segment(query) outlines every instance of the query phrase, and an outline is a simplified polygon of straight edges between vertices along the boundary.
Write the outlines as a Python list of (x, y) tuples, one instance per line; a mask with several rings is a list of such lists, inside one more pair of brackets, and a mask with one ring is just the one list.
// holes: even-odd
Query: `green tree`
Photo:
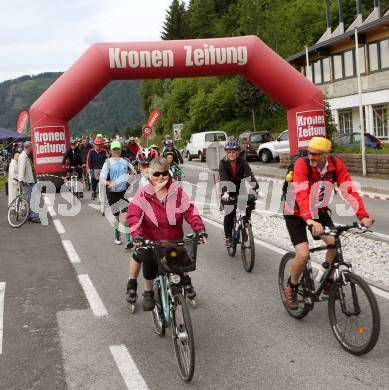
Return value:
[(160, 37), (164, 40), (185, 39), (187, 36), (186, 10), (184, 1), (173, 0), (166, 12), (165, 20), (163, 24), (163, 29)]

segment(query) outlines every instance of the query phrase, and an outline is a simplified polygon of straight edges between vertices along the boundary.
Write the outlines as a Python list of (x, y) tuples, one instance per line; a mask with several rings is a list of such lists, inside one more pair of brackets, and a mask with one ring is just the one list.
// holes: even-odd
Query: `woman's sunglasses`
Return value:
[(169, 175), (169, 171), (161, 171), (163, 172), (155, 171), (157, 172), (153, 172), (152, 176), (157, 177), (163, 176), (167, 176)]

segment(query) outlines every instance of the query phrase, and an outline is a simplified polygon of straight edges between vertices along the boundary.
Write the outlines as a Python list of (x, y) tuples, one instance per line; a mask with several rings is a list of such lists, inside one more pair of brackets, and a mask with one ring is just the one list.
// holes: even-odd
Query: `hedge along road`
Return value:
[[(348, 354), (338, 345), (329, 326), (326, 303), (319, 305), (304, 321), (298, 322), (288, 317), (280, 301), (277, 284), (277, 273), (280, 254), (257, 245), (257, 262), (252, 274), (244, 272), (239, 258), (232, 259), (227, 256), (223, 243), (221, 226), (215, 223), (207, 223), (211, 244), (199, 248), (198, 270), (191, 276), (198, 293), (198, 309), (191, 310), (196, 342), (196, 372), (191, 387), (198, 389), (255, 389), (259, 388), (274, 389), (284, 388), (325, 389), (338, 387), (358, 389), (384, 389), (389, 387), (389, 375), (387, 371), (389, 356), (387, 343), (388, 329), (389, 302), (378, 296), (382, 317), (382, 334), (376, 348), (367, 356), (361, 359)], [(118, 389), (127, 387), (112, 356), (113, 346), (123, 345), (130, 355), (147, 387), (151, 389), (183, 389), (178, 375), (170, 337), (160, 338), (154, 332), (150, 313), (139, 312), (131, 316), (124, 298), (124, 291), (127, 279), (127, 264), (128, 256), (123, 247), (113, 245), (113, 229), (94, 207), (89, 207), (90, 199), (88, 193), (82, 202), (81, 213), (74, 217), (56, 216), (63, 226), (61, 238), (70, 242), (80, 261), (72, 263), (79, 276), (87, 274), (108, 314), (98, 318), (89, 310), (61, 312), (58, 321), (66, 380), (69, 388), (76, 389), (91, 386), (98, 389), (113, 388)], [(189, 172), (185, 180), (191, 180)]]

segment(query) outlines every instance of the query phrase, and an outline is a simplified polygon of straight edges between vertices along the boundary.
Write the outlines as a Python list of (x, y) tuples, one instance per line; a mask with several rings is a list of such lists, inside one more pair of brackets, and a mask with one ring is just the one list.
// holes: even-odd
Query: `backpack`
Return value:
[[(308, 170), (308, 181), (312, 181), (312, 168), (309, 162), (307, 155), (307, 150), (302, 150), (297, 155), (293, 156), (287, 170), (282, 188), (281, 202), (286, 200), (289, 184), (289, 183), (293, 182), (293, 177), (294, 167), (296, 162), (299, 158), (303, 158), (307, 166)], [(336, 160), (334, 154), (330, 154), (330, 159), (332, 163), (336, 168)], [(336, 173), (336, 169), (332, 172), (332, 178), (335, 184), (337, 180)], [(334, 190), (336, 193), (335, 187)]]

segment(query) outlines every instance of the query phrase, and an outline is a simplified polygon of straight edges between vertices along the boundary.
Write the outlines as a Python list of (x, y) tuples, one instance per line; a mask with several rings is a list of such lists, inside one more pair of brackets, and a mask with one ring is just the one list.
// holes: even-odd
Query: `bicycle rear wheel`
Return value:
[(279, 267), (279, 290), (282, 301), (284, 306), (286, 310), (290, 316), (296, 319), (302, 319), (307, 315), (310, 310), (310, 305), (306, 302), (305, 297), (307, 272), (305, 267), (304, 273), (302, 274), (298, 288), (298, 301), (299, 305), (297, 309), (295, 310), (290, 309), (286, 301), (284, 291), (287, 285), (290, 274), (290, 264), (295, 256), (295, 252), (287, 252), (282, 258)]
[(14, 228), (18, 228), (22, 226), (27, 220), (30, 212), (30, 208), (28, 203), (25, 198), (19, 196), (11, 202), (8, 208), (8, 214), (7, 212), (8, 221), (9, 225)]
[(345, 350), (353, 354), (358, 355), (366, 354), (376, 345), (380, 331), (380, 315), (378, 305), (374, 294), (368, 284), (359, 276), (351, 272), (344, 273), (346, 284), (334, 282), (328, 303), (328, 309), (330, 324), (337, 340)]
[(243, 226), (241, 233), (241, 256), (244, 268), (246, 272), (251, 272), (254, 266), (255, 262), (255, 247), (253, 234), (252, 229), (250, 223), (246, 222)]
[(190, 314), (186, 301), (182, 294), (179, 293), (173, 296), (173, 303), (174, 307), (172, 319), (172, 323), (173, 343), (177, 362), (180, 374), (184, 381), (189, 382), (193, 377), (195, 365), (195, 351), (193, 331)]

